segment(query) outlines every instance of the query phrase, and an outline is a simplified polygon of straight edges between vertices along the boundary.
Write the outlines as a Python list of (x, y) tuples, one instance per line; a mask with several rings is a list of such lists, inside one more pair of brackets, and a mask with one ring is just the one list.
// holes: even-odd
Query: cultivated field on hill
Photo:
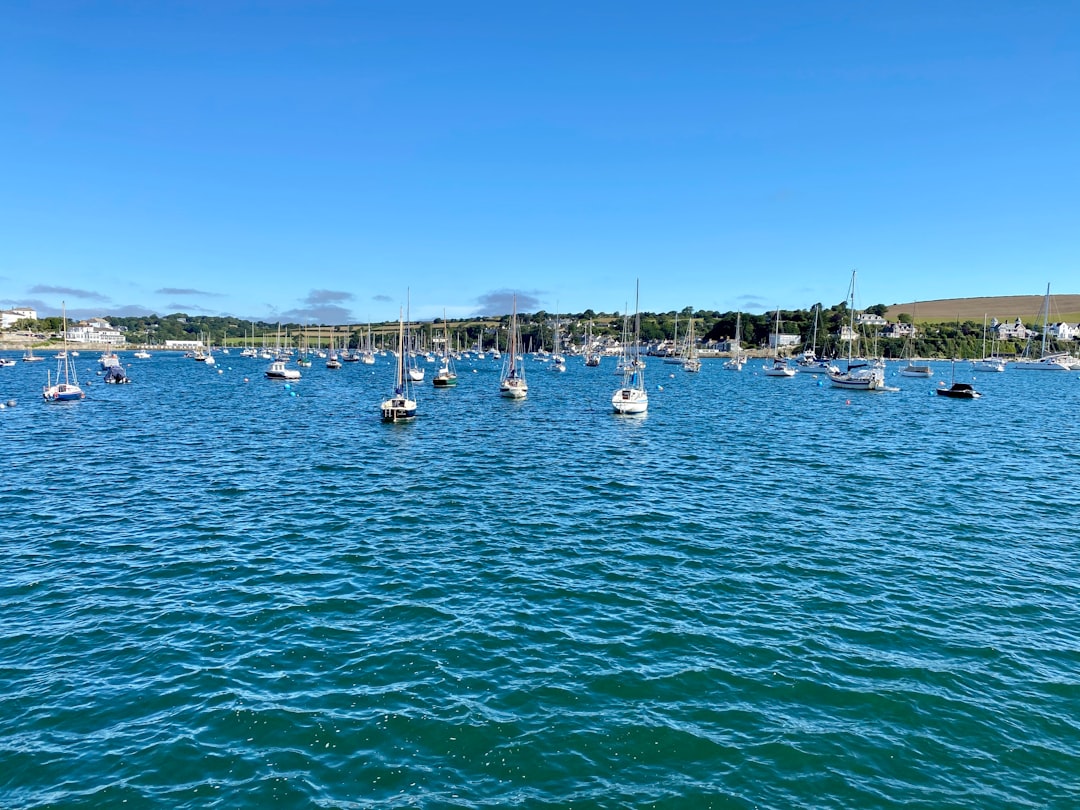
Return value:
[[(917, 321), (939, 323), (959, 320), (981, 322), (984, 316), (1002, 321), (1013, 321), (1019, 316), (1025, 324), (1041, 323), (1044, 295), (1022, 295), (1020, 296), (980, 297), (956, 299), (942, 299), (890, 305), (884, 317), (892, 323), (900, 313), (912, 314), (913, 309)], [(1064, 321), (1072, 323), (1080, 322), (1080, 295), (1074, 294), (1051, 295), (1049, 319), (1051, 323)]]

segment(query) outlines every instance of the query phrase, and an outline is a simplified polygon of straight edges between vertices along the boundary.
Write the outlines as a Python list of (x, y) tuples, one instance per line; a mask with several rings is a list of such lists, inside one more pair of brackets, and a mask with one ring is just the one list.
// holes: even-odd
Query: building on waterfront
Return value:
[(107, 320), (99, 318), (92, 318), (73, 325), (68, 328), (66, 338), (68, 342), (77, 343), (103, 344), (114, 347), (123, 345), (127, 340), (120, 330), (113, 327)]
[(17, 307), (7, 310), (0, 311), (0, 329), (7, 329), (13, 327), (18, 321), (23, 319), (36, 320), (38, 319), (36, 310), (28, 307)]

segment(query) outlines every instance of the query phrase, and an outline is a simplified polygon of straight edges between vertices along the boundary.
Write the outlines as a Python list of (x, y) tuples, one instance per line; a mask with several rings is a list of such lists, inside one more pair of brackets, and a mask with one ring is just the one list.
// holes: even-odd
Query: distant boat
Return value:
[(1013, 363), (1013, 368), (1018, 370), (1069, 371), (1075, 368), (1076, 360), (1064, 352), (1047, 353), (1047, 340), (1050, 299), (1050, 287), (1048, 283), (1042, 312), (1043, 316), (1043, 321), (1041, 333), (1041, 349), (1039, 359), (1034, 359), (1029, 356), (1030, 348), (1030, 339), (1025, 351), (1024, 356)]
[(521, 349), (516, 310), (516, 293), (513, 298), (513, 304), (506, 356), (501, 374), (499, 391), (502, 398), (521, 399), (527, 397), (528, 387), (525, 377), (524, 366), (520, 358)]
[(553, 350), (550, 358), (552, 363), (550, 370), (554, 372), (566, 372), (566, 360), (564, 355), (560, 351), (560, 326), (558, 316), (556, 313), (553, 343)]
[(71, 365), (70, 359), (66, 350), (66, 301), (62, 305), (64, 350), (58, 361), (55, 383), (52, 379), (51, 374), (47, 375), (47, 382), (43, 389), (43, 396), (46, 402), (64, 402), (81, 400), (85, 398), (85, 394), (78, 384), (76, 371)]
[(698, 355), (694, 329), (694, 319), (691, 315), (689, 326), (687, 330), (685, 347), (682, 353), (682, 369), (687, 372), (692, 373), (696, 373), (700, 372), (702, 365)]
[(17, 365), (15, 361), (8, 358), (0, 358), (0, 367), (11, 367)]
[(274, 360), (264, 372), (266, 377), (270, 379), (281, 380), (295, 380), (301, 378), (301, 372), (295, 369), (287, 368), (285, 360)]
[(639, 285), (636, 283), (635, 302), (635, 315), (632, 339), (623, 341), (623, 385), (613, 393), (611, 400), (612, 406), (615, 412), (622, 415), (637, 415), (646, 413), (648, 408), (648, 397), (644, 381), (644, 368), (640, 365), (639, 348), (640, 325), (639, 302)]
[(991, 350), (989, 355), (987, 352), (987, 317), (984, 313), (984, 318), (982, 342), (982, 355), (981, 359), (972, 361), (972, 369), (976, 371), (999, 372), (1004, 372), (1006, 368), (1006, 361), (1002, 358), (996, 356), (995, 348), (996, 339), (991, 341)]
[(817, 355), (816, 340), (820, 310), (820, 304), (814, 304), (814, 318), (811, 347), (802, 353), (796, 361), (795, 370), (799, 373), (823, 373), (827, 374), (839, 372), (839, 368), (828, 360)]
[(417, 403), (411, 396), (409, 381), (405, 368), (407, 361), (407, 353), (404, 346), (404, 324), (401, 311), (399, 308), (399, 327), (398, 350), (395, 365), (395, 381), (392, 395), (381, 403), (381, 416), (384, 422), (406, 421), (415, 418), (417, 410)]
[(741, 313), (737, 313), (737, 317), (735, 330), (735, 334), (731, 342), (734, 346), (734, 351), (729, 359), (725, 361), (722, 367), (724, 370), (735, 371), (741, 371), (745, 364), (745, 360), (742, 355), (741, 348)]
[(774, 356), (771, 364), (764, 365), (763, 372), (765, 376), (790, 378), (795, 376), (796, 372), (779, 353), (779, 326), (780, 322), (779, 313), (779, 309), (777, 309), (775, 318), (774, 345)]
[(928, 378), (934, 375), (932, 369), (927, 364), (917, 364), (914, 360), (916, 327), (915, 311), (916, 305), (913, 303), (912, 314), (911, 331), (907, 337), (900, 357), (907, 360), (907, 365), (900, 369), (899, 374), (906, 377), (917, 377)]
[(104, 351), (99, 357), (99, 362), (101, 370), (107, 370), (112, 367), (120, 365), (120, 361), (117, 355), (114, 351)]
[(855, 330), (854, 325), (855, 317), (854, 298), (856, 273), (853, 269), (849, 291), (850, 333), (848, 337), (848, 353), (846, 370), (839, 370), (829, 374), (830, 383), (835, 387), (851, 390), (881, 390), (885, 389), (884, 370), (879, 365), (862, 362), (856, 363), (853, 359), (853, 345), (855, 341)]
[(440, 367), (436, 372), (432, 381), (434, 387), (441, 388), (456, 387), (458, 379), (449, 347), (449, 331), (446, 320), (445, 309), (443, 317), (444, 330), (443, 353)]
[[(46, 358), (34, 354), (32, 343), (28, 342), (27, 346), (24, 352), (22, 359), (23, 362), (41, 362)], [(33, 336), (29, 329), (27, 332), (28, 341), (33, 341)]]
[(590, 319), (584, 345), (584, 364), (588, 367), (599, 367), (601, 360), (601, 354), (596, 349), (594, 344), (592, 331), (593, 323)]
[(328, 369), (340, 369), (342, 365), (335, 348), (333, 336), (331, 335), (330, 340), (328, 357), (325, 364)]

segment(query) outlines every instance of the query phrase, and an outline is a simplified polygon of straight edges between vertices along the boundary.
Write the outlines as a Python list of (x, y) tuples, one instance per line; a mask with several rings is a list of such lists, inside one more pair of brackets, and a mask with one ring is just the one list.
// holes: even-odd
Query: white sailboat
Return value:
[(914, 361), (914, 355), (915, 337), (917, 333), (917, 323), (915, 317), (915, 311), (916, 305), (913, 303), (912, 316), (911, 331), (906, 340), (902, 352), (902, 357), (907, 360), (907, 364), (899, 370), (900, 376), (930, 378), (933, 374), (932, 369), (927, 364), (916, 364)]
[(411, 398), (410, 383), (406, 370), (407, 358), (404, 342), (404, 324), (400, 308), (399, 310), (399, 327), (398, 350), (395, 365), (395, 382), (392, 395), (381, 403), (381, 414), (383, 421), (390, 422), (406, 421), (415, 418), (417, 410), (417, 402)]
[(325, 366), (329, 369), (338, 369), (342, 368), (342, 363), (339, 358), (338, 353), (336, 349), (333, 335), (331, 334), (329, 341), (328, 354)]
[(855, 313), (854, 302), (856, 271), (853, 269), (849, 291), (850, 332), (848, 336), (848, 346), (847, 369), (843, 371), (838, 370), (829, 374), (830, 383), (835, 387), (852, 390), (881, 390), (885, 389), (884, 370), (880, 365), (863, 362), (856, 363), (853, 359), (853, 351), (855, 340)]
[(691, 314), (689, 326), (687, 330), (685, 346), (681, 354), (683, 370), (690, 373), (697, 373), (701, 371), (702, 364), (699, 358), (694, 331), (694, 319)]
[(32, 343), (33, 337), (31, 330), (27, 329), (27, 336), (28, 342), (22, 358), (22, 362), (41, 362), (46, 359), (42, 356), (34, 354)]
[(584, 364), (588, 367), (596, 367), (600, 365), (601, 359), (601, 353), (597, 351), (594, 343), (592, 330), (593, 324), (591, 319), (588, 325), (583, 353), (584, 353)]
[(984, 312), (984, 318), (982, 342), (982, 355), (981, 359), (972, 361), (972, 368), (974, 371), (999, 372), (1004, 372), (1006, 368), (1006, 360), (996, 356), (996, 352), (995, 348), (996, 338), (991, 341), (991, 349), (989, 355), (987, 352), (987, 316)]
[(47, 374), (47, 382), (43, 389), (43, 396), (46, 402), (59, 402), (76, 401), (84, 399), (85, 395), (78, 383), (76, 371), (71, 365), (66, 338), (66, 302), (62, 302), (63, 334), (63, 350), (58, 360), (55, 383), (50, 374)]
[(550, 358), (551, 362), (550, 371), (562, 373), (566, 371), (566, 361), (565, 357), (560, 351), (560, 325), (558, 316), (556, 313), (553, 341), (553, 350)]
[(639, 305), (639, 286), (636, 282), (635, 301), (635, 316), (632, 340), (623, 342), (623, 385), (613, 393), (611, 400), (614, 411), (619, 414), (628, 415), (646, 414), (648, 406), (648, 397), (644, 381), (644, 369), (640, 362), (639, 349), (640, 322)]
[(795, 368), (798, 373), (831, 373), (839, 371), (838, 367), (828, 360), (817, 355), (816, 340), (821, 304), (814, 304), (814, 319), (811, 346), (797, 359)]
[(458, 379), (449, 347), (450, 342), (448, 325), (446, 319), (445, 308), (444, 311), (443, 319), (444, 331), (443, 350), (440, 367), (436, 372), (433, 378), (433, 385), (437, 388), (448, 388), (457, 386)]
[(1067, 371), (1073, 370), (1075, 361), (1065, 352), (1047, 353), (1048, 324), (1050, 299), (1050, 286), (1048, 282), (1043, 308), (1043, 320), (1041, 332), (1041, 344), (1040, 357), (1036, 359), (1028, 357), (1031, 348), (1030, 341), (1024, 352), (1024, 356), (1013, 363), (1013, 368), (1020, 370)]
[(763, 368), (764, 376), (787, 378), (795, 377), (796, 371), (788, 363), (786, 359), (782, 358), (779, 353), (779, 326), (780, 322), (779, 311), (777, 308), (775, 318), (774, 341), (774, 356), (770, 364), (766, 364)]
[(528, 389), (524, 371), (524, 365), (519, 355), (521, 350), (517, 319), (515, 294), (513, 300), (513, 306), (508, 337), (507, 351), (500, 379), (500, 395), (506, 398), (521, 399), (527, 397)]
[(735, 334), (731, 342), (734, 346), (734, 350), (730, 358), (724, 362), (722, 368), (731, 371), (741, 371), (745, 364), (745, 360), (742, 356), (741, 345), (741, 313), (737, 313), (737, 317), (735, 330)]

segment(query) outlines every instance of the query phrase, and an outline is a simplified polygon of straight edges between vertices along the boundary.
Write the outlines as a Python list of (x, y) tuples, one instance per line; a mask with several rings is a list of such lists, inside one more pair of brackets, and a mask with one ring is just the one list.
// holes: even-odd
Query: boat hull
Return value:
[(65, 402), (81, 400), (85, 398), (85, 394), (79, 386), (68, 384), (60, 384), (62, 385), (48, 386), (43, 391), (43, 397), (48, 402)]
[(528, 389), (523, 380), (509, 380), (503, 382), (500, 386), (500, 395), (505, 398), (516, 399), (524, 399), (527, 395)]
[(456, 387), (459, 379), (455, 376), (442, 377), (436, 376), (433, 380), (433, 386), (437, 388), (445, 388)]
[(415, 418), (417, 410), (417, 403), (411, 399), (395, 397), (383, 402), (381, 406), (381, 414), (383, 421), (390, 422), (407, 421)]
[(637, 388), (621, 388), (612, 395), (612, 406), (615, 413), (630, 415), (647, 413), (648, 397), (644, 390)]

